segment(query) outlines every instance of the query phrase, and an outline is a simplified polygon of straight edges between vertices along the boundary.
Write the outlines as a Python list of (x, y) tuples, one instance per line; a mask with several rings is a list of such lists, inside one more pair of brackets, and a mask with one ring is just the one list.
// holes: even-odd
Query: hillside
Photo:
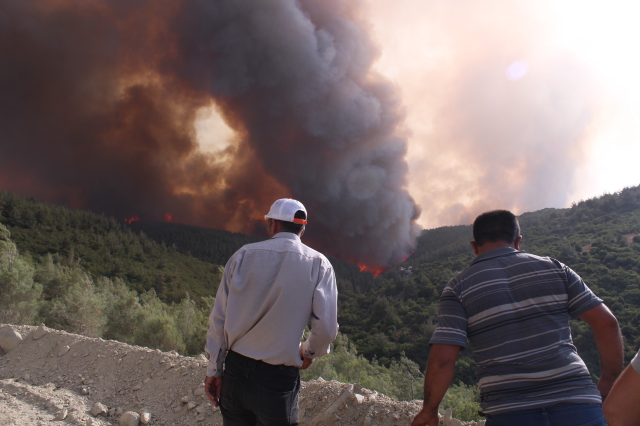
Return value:
[[(613, 311), (619, 319), (625, 340), (626, 359), (627, 363), (640, 346), (640, 331), (638, 327), (640, 315), (640, 187), (632, 187), (615, 194), (606, 194), (596, 198), (580, 202), (567, 209), (546, 209), (521, 215), (520, 220), (523, 237), (522, 249), (540, 255), (547, 255), (558, 259), (576, 270), (590, 287)], [(399, 356), (402, 352), (425, 368), (429, 350), (428, 340), (437, 322), (437, 304), (442, 290), (448, 281), (468, 266), (474, 257), (469, 242), (472, 238), (471, 226), (453, 226), (424, 231), (419, 238), (417, 249), (407, 261), (377, 277), (370, 291), (363, 293), (351, 293), (349, 301), (344, 300), (341, 309), (341, 331), (348, 335), (362, 353), (369, 357), (377, 356), (381, 362)], [(599, 362), (590, 329), (578, 321), (573, 321), (572, 328), (575, 343), (593, 374), (599, 376)], [(456, 379), (468, 383), (475, 383), (471, 353), (466, 349), (458, 362)], [(410, 267), (414, 272), (407, 278), (395, 277), (400, 267)]]
[(166, 302), (179, 302), (189, 294), (192, 299), (199, 301), (201, 297), (214, 295), (222, 274), (218, 267), (181, 253), (172, 245), (159, 244), (141, 233), (135, 233), (116, 220), (89, 212), (79, 211), (16, 196), (0, 190), (0, 223), (7, 227), (20, 253), (27, 254), (37, 261), (42, 261), (50, 254), (55, 262), (64, 258), (65, 262), (78, 264), (94, 276), (121, 279), (138, 294), (153, 289), (160, 299)]
[[(196, 354), (201, 351), (207, 315), (220, 278), (220, 267), (237, 248), (256, 239), (243, 235), (176, 224), (134, 222), (129, 225), (91, 213), (75, 211), (0, 192), (0, 224), (6, 225), (24, 261), (33, 265), (33, 280), (42, 285), (44, 301), (61, 301), (59, 290), (43, 281), (48, 275), (46, 264), (91, 274), (96, 291), (111, 292), (109, 285), (119, 288), (118, 297), (132, 301), (118, 309), (138, 322), (137, 329), (153, 326), (155, 331), (135, 337), (133, 328), (125, 329), (106, 312), (104, 325), (93, 334), (153, 346), (153, 341), (163, 335), (168, 337), (156, 343), (154, 347), (174, 348)], [(467, 267), (474, 257), (470, 247), (471, 226), (465, 225), (425, 230), (418, 239), (416, 251), (402, 264), (390, 269), (374, 279), (370, 273), (362, 273), (357, 266), (332, 258), (339, 286), (339, 320), (342, 332), (348, 336), (351, 350), (366, 357), (372, 364), (388, 367), (406, 357), (424, 370), (429, 352), (428, 340), (437, 323), (437, 304), (442, 290), (449, 280)], [(578, 203), (567, 209), (546, 209), (520, 215), (523, 237), (522, 249), (536, 254), (552, 256), (574, 268), (618, 316), (625, 337), (627, 361), (640, 345), (640, 330), (637, 325), (640, 312), (640, 187), (632, 187), (615, 194), (608, 194)], [(597, 354), (589, 329), (576, 320), (572, 325), (575, 343), (595, 376), (599, 374)], [(474, 366), (470, 351), (465, 349), (457, 365), (456, 382), (475, 384)], [(58, 309), (53, 325), (79, 332), (81, 328), (62, 318)], [(52, 312), (41, 308), (33, 319), (52, 318)], [(413, 270), (410, 276), (399, 274), (400, 267)], [(190, 318), (188, 329), (181, 328), (184, 318)], [(100, 284), (104, 278), (113, 284)], [(136, 291), (130, 295), (123, 288)]]

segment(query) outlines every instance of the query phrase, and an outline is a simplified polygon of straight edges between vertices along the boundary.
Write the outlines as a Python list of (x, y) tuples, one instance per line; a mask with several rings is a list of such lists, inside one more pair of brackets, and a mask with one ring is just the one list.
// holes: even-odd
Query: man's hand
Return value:
[(313, 363), (314, 359), (312, 358), (308, 358), (304, 356), (303, 351), (302, 344), (300, 347), (300, 357), (303, 361), (303, 362), (302, 366), (298, 367), (302, 370), (306, 369)]
[(440, 416), (436, 411), (435, 413), (427, 411), (423, 408), (416, 416), (410, 426), (439, 426), (439, 421)]
[(214, 407), (219, 407), (219, 399), (221, 395), (222, 385), (222, 377), (215, 377), (207, 376), (205, 380), (205, 393), (208, 398)]

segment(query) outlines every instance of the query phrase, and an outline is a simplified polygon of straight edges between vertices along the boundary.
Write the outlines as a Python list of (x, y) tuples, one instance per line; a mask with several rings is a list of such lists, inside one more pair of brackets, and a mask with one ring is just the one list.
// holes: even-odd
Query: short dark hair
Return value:
[[(292, 222), (278, 220), (281, 226), (281, 232), (289, 232), (298, 235), (300, 234), (305, 225)], [(306, 220), (306, 215), (304, 211), (298, 210), (295, 214), (293, 218)]]
[(488, 242), (494, 242), (503, 241), (510, 244), (514, 242), (516, 238), (520, 235), (520, 226), (516, 216), (508, 210), (494, 210), (479, 215), (475, 220), (473, 226), (473, 234), (475, 242), (479, 247)]

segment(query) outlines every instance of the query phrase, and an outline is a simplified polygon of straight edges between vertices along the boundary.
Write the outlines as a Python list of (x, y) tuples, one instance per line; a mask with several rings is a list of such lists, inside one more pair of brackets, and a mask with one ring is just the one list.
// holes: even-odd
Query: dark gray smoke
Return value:
[[(309, 210), (308, 235), (312, 245), (337, 256), (371, 266), (394, 264), (410, 253), (414, 243), (418, 209), (406, 190), (406, 140), (399, 135), (403, 114), (395, 88), (370, 71), (377, 54), (355, 1), (232, 0), (198, 1), (121, 0), (107, 1), (0, 1), (0, 188), (122, 217), (159, 220), (169, 212), (175, 221), (247, 232), (259, 232), (255, 216), (266, 212), (276, 198), (291, 196), (302, 201)], [(239, 134), (233, 145), (216, 154), (200, 152), (193, 125), (198, 111), (215, 101), (226, 121)]]

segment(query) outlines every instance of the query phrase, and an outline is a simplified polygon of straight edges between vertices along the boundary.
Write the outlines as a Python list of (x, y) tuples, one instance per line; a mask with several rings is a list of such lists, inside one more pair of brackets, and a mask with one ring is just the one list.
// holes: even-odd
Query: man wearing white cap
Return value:
[[(337, 315), (337, 287), (333, 269), (326, 257), (301, 243), (307, 220), (307, 212), (301, 202), (291, 199), (280, 199), (273, 204), (269, 213), (261, 218), (267, 221), (269, 240), (243, 246), (228, 260), (216, 297), (215, 305), (210, 316), (210, 323), (205, 350), (209, 359), (205, 389), (207, 396), (215, 407), (220, 406), (225, 426), (264, 425), (298, 425), (298, 396), (300, 388), (299, 370), (309, 367), (315, 357), (326, 355), (338, 332)], [(304, 330), (310, 320), (312, 328), (307, 340), (301, 344)]]

